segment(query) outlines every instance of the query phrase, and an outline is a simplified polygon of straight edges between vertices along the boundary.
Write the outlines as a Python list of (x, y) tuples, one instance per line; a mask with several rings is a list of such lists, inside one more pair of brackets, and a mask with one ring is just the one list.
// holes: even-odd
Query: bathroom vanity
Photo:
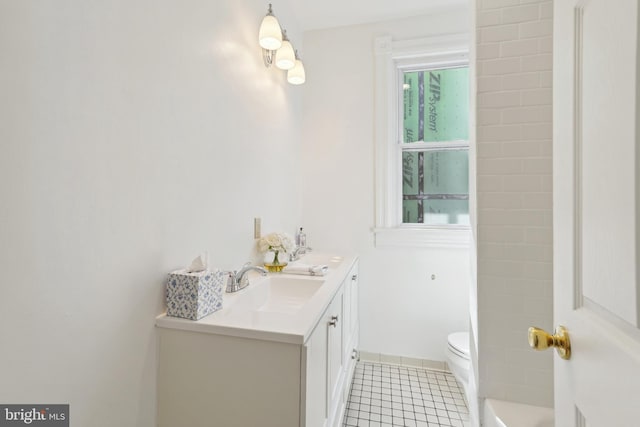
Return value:
[(261, 427), (339, 427), (341, 423), (357, 358), (358, 338), (358, 265), (356, 257), (335, 257), (312, 253), (300, 259), (304, 264), (327, 264), (330, 272), (324, 276), (307, 276), (286, 274), (250, 275), (250, 286), (241, 291), (224, 295), (223, 309), (196, 322), (161, 315), (157, 318), (159, 358), (157, 390), (158, 406), (158, 427), (188, 426)]

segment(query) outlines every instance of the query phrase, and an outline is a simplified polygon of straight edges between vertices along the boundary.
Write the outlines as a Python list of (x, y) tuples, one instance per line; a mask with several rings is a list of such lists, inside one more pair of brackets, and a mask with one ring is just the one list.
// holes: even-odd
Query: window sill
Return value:
[(470, 245), (470, 240), (471, 232), (469, 227), (434, 227), (430, 228), (406, 227), (396, 227), (394, 228), (378, 228), (374, 229), (374, 238), (376, 247), (447, 248), (469, 249)]

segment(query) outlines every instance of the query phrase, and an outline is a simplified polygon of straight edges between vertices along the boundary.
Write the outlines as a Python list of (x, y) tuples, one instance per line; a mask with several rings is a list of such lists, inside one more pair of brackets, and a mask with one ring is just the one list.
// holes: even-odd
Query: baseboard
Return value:
[(364, 351), (360, 351), (359, 354), (361, 360), (399, 365), (410, 367), (418, 367), (426, 369), (434, 369), (448, 371), (445, 361), (435, 361), (426, 359), (412, 358), (400, 356), (377, 353), (372, 353)]

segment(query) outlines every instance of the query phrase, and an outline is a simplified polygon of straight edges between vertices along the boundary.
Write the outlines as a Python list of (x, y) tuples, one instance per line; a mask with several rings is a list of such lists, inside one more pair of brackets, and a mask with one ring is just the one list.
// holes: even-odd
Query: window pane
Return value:
[(469, 82), (468, 67), (459, 68), (417, 71), (404, 73), (403, 92), (403, 142), (408, 143), (420, 141), (429, 142), (436, 142), (468, 139), (469, 103)]
[(403, 151), (403, 223), (416, 223), (432, 225), (452, 224), (469, 225), (468, 191), (468, 150), (431, 150)]

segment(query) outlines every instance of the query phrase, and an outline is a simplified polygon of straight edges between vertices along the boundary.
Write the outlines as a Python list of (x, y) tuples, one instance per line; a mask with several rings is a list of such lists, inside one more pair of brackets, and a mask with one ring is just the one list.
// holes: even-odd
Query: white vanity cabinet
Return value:
[(334, 298), (304, 347), (307, 374), (305, 427), (323, 426), (339, 427), (342, 420), (357, 359), (358, 334), (359, 330), (358, 313), (358, 292), (357, 281), (358, 267), (356, 262), (350, 270), (344, 280), (340, 291)]
[[(232, 426), (245, 427), (339, 427), (343, 417), (356, 359), (352, 357), (358, 344), (358, 318), (357, 261), (354, 257), (343, 269), (334, 272), (335, 287), (327, 288), (327, 300), (322, 307), (322, 314), (313, 316), (314, 322), (305, 333), (299, 336), (281, 336), (269, 331), (246, 330), (233, 336), (236, 331), (221, 328), (220, 333), (206, 332), (182, 322), (178, 324), (191, 327), (159, 327), (158, 408), (158, 427), (188, 426), (193, 427)], [(329, 282), (322, 286), (334, 286)]]

